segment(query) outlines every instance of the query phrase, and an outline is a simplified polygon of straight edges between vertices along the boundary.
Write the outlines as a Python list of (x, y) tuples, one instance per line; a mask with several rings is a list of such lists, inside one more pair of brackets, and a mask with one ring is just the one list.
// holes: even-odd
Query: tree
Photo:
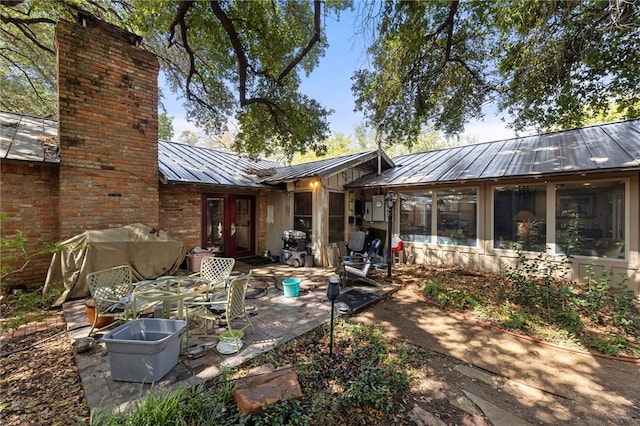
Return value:
[[(86, 0), (79, 3), (74, 0), (3, 0), (0, 4), (0, 18), (9, 30), (1, 31), (2, 48), (17, 56), (22, 55), (22, 46), (13, 46), (13, 39), (21, 37), (33, 52), (37, 51), (53, 64), (52, 25), (60, 18), (73, 20), (75, 12), (82, 9), (108, 22), (114, 22), (145, 37), (145, 47), (157, 55), (173, 89), (184, 94), (188, 116), (212, 134), (222, 134), (230, 117), (235, 117), (241, 128), (233, 147), (254, 157), (278, 148), (290, 155), (299, 150), (322, 150), (324, 140), (329, 132), (327, 117), (331, 112), (300, 92), (301, 73), (309, 74), (317, 64), (326, 47), (322, 26), (322, 14), (338, 12), (350, 3), (345, 0), (314, 1), (296, 0), (215, 1), (123, 0), (116, 2), (105, 0)], [(28, 82), (33, 67), (30, 61), (35, 57), (31, 54), (20, 63), (4, 56), (0, 59)], [(32, 84), (35, 93), (44, 99), (42, 88)], [(54, 77), (50, 70), (42, 70), (40, 77)], [(52, 91), (49, 87), (44, 90), (51, 95)]]
[(168, 116), (165, 112), (158, 114), (158, 138), (162, 140), (172, 140), (174, 135), (173, 122), (174, 116)]
[(339, 133), (332, 136), (326, 143), (327, 150), (320, 155), (312, 151), (310, 151), (303, 153), (296, 153), (290, 162), (292, 164), (299, 164), (322, 159), (333, 158), (355, 153), (360, 151), (350, 137)]
[[(640, 114), (640, 42), (640, 5), (634, 0), (511, 0), (483, 1), (435, 0), (413, 1), (361, 1), (362, 34), (372, 34), (370, 45), (371, 66), (356, 73), (353, 86), (357, 109), (364, 112), (369, 128), (380, 132), (384, 141), (411, 146), (425, 129), (441, 131), (447, 136), (461, 132), (468, 120), (482, 118), (482, 107), (491, 102), (513, 117), (512, 128), (519, 130), (534, 126), (540, 130), (578, 126), (614, 105), (625, 119)], [(330, 111), (300, 92), (301, 76), (312, 71), (327, 47), (321, 17), (339, 12), (351, 5), (349, 0), (256, 0), (252, 1), (88, 0), (0, 0), (0, 55), (2, 89), (13, 102), (29, 86), (45, 105), (55, 97), (43, 94), (52, 92), (52, 24), (59, 18), (72, 19), (78, 8), (144, 36), (144, 47), (157, 54), (171, 87), (185, 96), (187, 115), (214, 136), (223, 134), (231, 118), (240, 127), (232, 147), (253, 157), (280, 152), (289, 160), (295, 152), (313, 151), (321, 155), (329, 130), (327, 120)]]
[(379, 10), (368, 9), (361, 14), (364, 26), (377, 32), (369, 49), (372, 60), (371, 69), (357, 71), (353, 85), (357, 109), (364, 111), (369, 126), (384, 129), (386, 139), (410, 145), (428, 124), (449, 135), (461, 132), (466, 121), (482, 118), (482, 106), (494, 101), (501, 111), (506, 111), (515, 119), (510, 125), (518, 131), (533, 126), (540, 130), (575, 127), (584, 123), (591, 114), (603, 113), (612, 101), (624, 117), (631, 118), (639, 115), (640, 83), (639, 5), (634, 1), (550, 1), (542, 0), (481, 2), (475, 1), (435, 0), (415, 2), (387, 1), (379, 4)]
[(178, 138), (180, 142), (191, 145), (197, 145), (200, 139), (200, 137), (197, 132), (189, 130), (183, 130)]

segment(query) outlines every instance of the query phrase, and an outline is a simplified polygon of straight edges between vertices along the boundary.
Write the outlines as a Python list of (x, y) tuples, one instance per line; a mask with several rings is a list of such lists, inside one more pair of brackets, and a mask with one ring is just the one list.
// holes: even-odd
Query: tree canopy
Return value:
[(357, 108), (365, 112), (368, 123), (385, 131), (387, 139), (410, 144), (427, 126), (451, 134), (462, 132), (466, 121), (482, 118), (483, 106), (491, 102), (513, 117), (512, 127), (517, 131), (532, 127), (538, 130), (575, 127), (584, 124), (594, 114), (605, 114), (611, 105), (617, 105), (619, 115), (627, 118), (638, 117), (640, 110), (640, 8), (636, 1), (595, 0), (583, 1), (522, 0), (474, 1), (442, 0), (418, 1), (395, 1), (387, 0), (364, 15), (363, 25), (376, 28), (377, 36), (369, 49), (373, 67), (357, 72), (353, 84)]
[[(613, 104), (619, 117), (638, 117), (640, 108), (640, 7), (635, 0), (501, 0), (491, 1), (427, 0), (419, 1), (357, 1), (361, 27), (354, 29), (368, 36), (370, 65), (352, 76), (356, 108), (364, 112), (368, 127), (384, 135), (385, 143), (412, 145), (420, 134), (434, 129), (448, 135), (460, 133), (468, 120), (482, 118), (483, 108), (490, 102), (513, 118), (514, 130), (566, 128), (584, 124), (595, 116), (607, 116)], [(0, 108), (49, 116), (55, 114), (55, 75), (53, 53), (53, 25), (59, 18), (73, 20), (79, 9), (143, 36), (143, 46), (157, 55), (171, 88), (183, 96), (188, 117), (213, 136), (223, 134), (231, 121), (239, 128), (232, 148), (255, 157), (281, 152), (290, 160), (295, 152), (326, 153), (330, 110), (300, 91), (301, 81), (317, 66), (327, 47), (323, 19), (350, 7), (350, 0), (209, 0), (0, 0)]]

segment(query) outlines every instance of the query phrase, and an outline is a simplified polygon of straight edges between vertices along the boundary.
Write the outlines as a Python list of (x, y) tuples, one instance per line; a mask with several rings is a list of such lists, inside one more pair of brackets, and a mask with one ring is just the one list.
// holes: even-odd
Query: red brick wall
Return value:
[[(196, 185), (169, 185), (160, 185), (160, 229), (166, 231), (172, 236), (185, 242), (188, 251), (201, 246), (202, 193), (212, 192), (210, 188), (201, 187)], [(267, 198), (265, 192), (261, 192), (256, 198), (257, 253), (261, 253), (267, 248), (266, 239), (267, 232), (266, 213)], [(215, 193), (228, 192), (222, 190)]]
[(91, 21), (85, 27), (61, 20), (56, 26), (56, 37), (58, 72), (58, 123), (61, 152), (59, 213), (60, 221), (60, 238), (65, 239), (89, 229), (116, 227), (138, 222), (154, 227), (159, 225), (157, 155), (157, 86), (158, 62), (154, 55), (128, 43), (126, 35), (114, 27)]
[[(30, 254), (44, 244), (59, 242), (58, 219), (58, 165), (32, 164), (2, 161), (0, 165), (2, 180), (0, 187), (1, 210), (9, 219), (0, 224), (0, 231), (3, 238), (12, 240), (18, 230), (23, 231), (28, 240), (26, 247)], [(37, 288), (43, 286), (51, 259), (51, 255), (37, 257), (30, 261), (24, 271), (8, 276), (2, 285), (10, 286), (26, 286), (30, 288)], [(3, 260), (15, 250), (2, 249), (3, 266), (7, 266)], [(22, 265), (23, 261), (9, 262), (14, 270)]]
[(198, 187), (194, 186), (176, 185), (162, 185), (160, 189), (160, 229), (166, 231), (173, 237), (185, 242), (188, 251), (201, 244), (201, 192)]

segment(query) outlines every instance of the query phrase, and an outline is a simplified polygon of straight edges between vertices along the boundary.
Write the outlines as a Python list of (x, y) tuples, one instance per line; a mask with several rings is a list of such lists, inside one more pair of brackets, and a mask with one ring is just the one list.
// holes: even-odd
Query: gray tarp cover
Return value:
[(186, 254), (185, 244), (162, 231), (152, 233), (152, 228), (142, 224), (132, 224), (123, 227), (100, 230), (88, 230), (61, 243), (67, 245), (70, 249), (54, 255), (49, 268), (44, 291), (64, 284), (64, 292), (55, 304), (59, 305), (68, 300), (87, 296), (90, 294), (86, 281), (86, 274), (120, 265), (129, 264), (132, 268), (134, 282), (143, 279), (153, 279), (159, 276), (173, 274), (183, 262)]

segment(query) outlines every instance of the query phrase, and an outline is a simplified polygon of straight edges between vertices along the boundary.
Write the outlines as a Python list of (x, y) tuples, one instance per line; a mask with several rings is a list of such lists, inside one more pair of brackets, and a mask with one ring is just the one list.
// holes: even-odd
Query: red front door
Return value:
[(203, 199), (203, 242), (203, 246), (208, 248), (217, 255), (238, 258), (251, 256), (255, 254), (255, 196), (251, 195), (221, 194), (204, 194)]

